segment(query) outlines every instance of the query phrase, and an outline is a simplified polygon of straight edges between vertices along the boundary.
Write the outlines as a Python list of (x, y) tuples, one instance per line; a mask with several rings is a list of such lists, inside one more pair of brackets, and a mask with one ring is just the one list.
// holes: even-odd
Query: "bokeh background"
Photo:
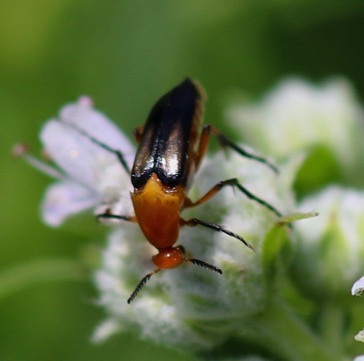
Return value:
[(155, 100), (187, 75), (197, 78), (206, 86), (209, 96), (206, 118), (230, 134), (234, 131), (224, 127), (223, 109), (231, 95), (239, 91), (247, 98), (256, 99), (283, 77), (294, 74), (318, 82), (334, 75), (343, 75), (352, 81), (362, 101), (364, 93), (364, 2), (359, 0), (285, 0), (202, 0), (198, 1), (138, 0), (101, 1), (93, 0), (1, 0), (0, 5), (0, 216), (0, 360), (12, 361), (29, 360), (157, 360), (193, 360), (192, 356), (140, 340), (133, 333), (115, 337), (105, 344), (96, 346), (89, 342), (94, 327), (104, 318), (103, 311), (95, 305), (97, 294), (92, 283), (90, 270), (97, 265), (99, 252), (104, 242), (106, 228), (97, 224), (89, 214), (70, 220), (60, 229), (52, 229), (41, 223), (39, 212), (39, 204), (45, 188), (51, 181), (22, 162), (11, 157), (11, 148), (17, 141), (26, 141), (36, 153), (39, 149), (38, 132), (44, 121), (57, 113), (61, 106), (83, 94), (91, 95), (98, 108), (111, 117), (129, 134), (134, 127), (142, 123)]

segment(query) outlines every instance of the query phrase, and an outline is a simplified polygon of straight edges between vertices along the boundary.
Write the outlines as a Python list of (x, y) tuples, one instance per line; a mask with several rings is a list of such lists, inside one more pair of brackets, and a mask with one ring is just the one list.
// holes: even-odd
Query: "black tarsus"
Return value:
[(279, 217), (282, 217), (282, 214), (274, 207), (267, 202), (262, 199), (258, 197), (253, 194), (240, 184), (236, 178), (235, 177), (235, 181), (236, 181), (234, 185), (235, 186), (250, 199), (255, 201), (268, 209), (274, 213)]

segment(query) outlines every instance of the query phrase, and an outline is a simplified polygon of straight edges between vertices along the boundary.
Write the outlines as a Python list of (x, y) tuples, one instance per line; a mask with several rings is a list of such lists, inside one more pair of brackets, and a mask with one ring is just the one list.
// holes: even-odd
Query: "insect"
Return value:
[(243, 156), (265, 164), (275, 172), (279, 172), (275, 166), (262, 157), (252, 154), (231, 141), (216, 128), (210, 124), (203, 125), (204, 108), (206, 99), (204, 90), (200, 84), (196, 81), (187, 78), (181, 83), (161, 97), (153, 107), (144, 126), (137, 128), (134, 132), (135, 138), (139, 144), (132, 169), (130, 171), (122, 153), (114, 149), (79, 130), (100, 146), (116, 155), (124, 169), (131, 175), (131, 181), (134, 188), (131, 197), (135, 213), (134, 216), (116, 214), (109, 212), (97, 215), (98, 219), (114, 219), (138, 223), (147, 240), (157, 249), (158, 253), (152, 257), (155, 269), (142, 278), (127, 301), (131, 303), (151, 277), (162, 270), (175, 268), (184, 262), (188, 262), (215, 272), (222, 274), (221, 269), (204, 261), (195, 258), (187, 257), (184, 247), (180, 245), (175, 246), (179, 236), (179, 229), (184, 226), (200, 226), (224, 233), (240, 241), (249, 248), (254, 248), (244, 238), (219, 225), (195, 218), (186, 220), (181, 217), (181, 212), (185, 209), (200, 205), (208, 201), (222, 189), (227, 186), (235, 187), (249, 198), (267, 208), (280, 217), (281, 213), (271, 205), (253, 194), (240, 184), (236, 178), (221, 181), (214, 186), (197, 201), (192, 201), (188, 196), (188, 192), (207, 149), (211, 135), (214, 135), (223, 147), (228, 147)]
[[(202, 260), (187, 256), (183, 245), (174, 246), (179, 237), (179, 229), (184, 226), (201, 226), (225, 234), (238, 240), (248, 247), (254, 249), (245, 239), (220, 225), (196, 218), (186, 220), (180, 216), (184, 209), (198, 206), (208, 201), (226, 186), (235, 187), (249, 198), (265, 207), (281, 218), (281, 213), (269, 203), (256, 196), (238, 182), (237, 177), (220, 181), (203, 195), (200, 199), (193, 201), (187, 196), (208, 146), (211, 135), (215, 136), (221, 145), (229, 148), (241, 155), (264, 164), (278, 174), (278, 169), (271, 163), (265, 159), (249, 152), (231, 141), (212, 125), (203, 125), (204, 110), (206, 97), (204, 89), (197, 81), (188, 78), (161, 97), (153, 107), (144, 125), (135, 129), (134, 133), (138, 146), (131, 171), (122, 152), (107, 145), (72, 123), (63, 121), (62, 125), (72, 128), (98, 146), (115, 155), (125, 170), (131, 177), (131, 181), (134, 188), (131, 197), (135, 215), (114, 214), (109, 210), (102, 214), (96, 215), (98, 219), (113, 219), (138, 223), (148, 242), (156, 248), (158, 253), (151, 258), (156, 268), (141, 279), (127, 301), (131, 303), (151, 277), (162, 270), (175, 268), (184, 262), (188, 262), (212, 271), (222, 274), (221, 269)], [(62, 179), (62, 174), (27, 154), (26, 159), (35, 167), (56, 178)], [(22, 156), (28, 152), (25, 144), (15, 146), (13, 152), (14, 156)]]

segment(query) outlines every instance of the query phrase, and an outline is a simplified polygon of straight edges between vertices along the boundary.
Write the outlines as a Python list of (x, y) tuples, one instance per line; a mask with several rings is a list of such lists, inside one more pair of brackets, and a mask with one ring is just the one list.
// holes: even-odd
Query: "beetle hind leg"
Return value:
[(138, 127), (133, 130), (133, 134), (135, 139), (138, 144), (140, 143), (144, 129), (144, 126), (140, 126)]
[(233, 142), (223, 134), (215, 127), (209, 124), (206, 124), (203, 129), (200, 139), (200, 145), (196, 163), (198, 167), (205, 153), (210, 139), (211, 133), (216, 137), (222, 147), (228, 147), (230, 148), (242, 156), (259, 162), (264, 164), (267, 166), (277, 174), (279, 173), (278, 167), (263, 157), (254, 154), (239, 146)]

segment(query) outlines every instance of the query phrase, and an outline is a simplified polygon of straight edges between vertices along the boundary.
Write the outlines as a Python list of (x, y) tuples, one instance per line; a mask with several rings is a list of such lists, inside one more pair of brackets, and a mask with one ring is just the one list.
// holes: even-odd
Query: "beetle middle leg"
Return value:
[(206, 202), (216, 195), (223, 187), (228, 186), (236, 187), (237, 188), (250, 199), (260, 204), (268, 209), (274, 213), (279, 217), (283, 216), (277, 209), (267, 202), (260, 198), (256, 196), (244, 187), (238, 182), (237, 178), (232, 178), (234, 179), (229, 179), (218, 183), (213, 187), (204, 195), (198, 200), (193, 202), (187, 197), (184, 206), (185, 208), (189, 208), (197, 206), (202, 204)]

